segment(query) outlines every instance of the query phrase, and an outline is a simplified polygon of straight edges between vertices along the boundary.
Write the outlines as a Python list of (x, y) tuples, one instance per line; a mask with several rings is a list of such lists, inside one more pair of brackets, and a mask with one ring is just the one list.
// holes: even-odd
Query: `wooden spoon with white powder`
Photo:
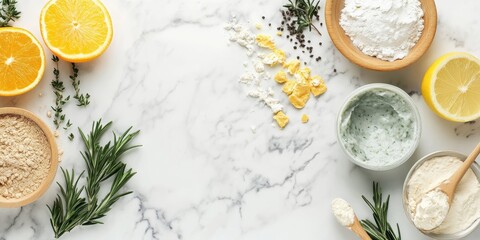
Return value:
[(349, 203), (342, 199), (337, 198), (332, 201), (332, 210), (338, 222), (345, 227), (346, 227), (356, 234), (360, 239), (365, 240), (371, 240), (371, 239), (367, 232), (363, 228), (354, 212), (353, 208), (349, 204)]
[(430, 231), (440, 226), (447, 216), (454, 196), (455, 191), (459, 183), (467, 171), (474, 162), (480, 153), (480, 142), (460, 167), (456, 170), (452, 176), (440, 184), (439, 186), (428, 192), (424, 195), (416, 207), (416, 211), (413, 220), (416, 227), (425, 231)]

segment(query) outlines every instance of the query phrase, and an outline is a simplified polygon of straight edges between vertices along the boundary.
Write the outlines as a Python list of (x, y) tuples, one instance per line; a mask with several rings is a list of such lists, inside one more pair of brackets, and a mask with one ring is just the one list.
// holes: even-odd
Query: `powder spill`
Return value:
[[(275, 98), (273, 90), (270, 88), (265, 86), (265, 82), (269, 80), (271, 77), (265, 70), (265, 66), (261, 59), (248, 59), (250, 60), (244, 63), (245, 72), (240, 78), (239, 82), (248, 86), (247, 95), (258, 99), (270, 108), (274, 114), (275, 114), (283, 110), (283, 106), (277, 98)], [(238, 44), (246, 49), (247, 56), (251, 57), (255, 54), (259, 55), (255, 40), (255, 34), (251, 32), (248, 28), (238, 23), (237, 19), (233, 19), (223, 27), (230, 33), (230, 41)]]
[(371, 56), (387, 61), (394, 61), (406, 57), (411, 48), (413, 48), (421, 36), (424, 28), (423, 11), (419, 0), (346, 0), (344, 9), (341, 11), (340, 24), (352, 41), (355, 46), (365, 54)]
[(289, 120), (284, 111), (284, 107), (276, 97), (272, 88), (266, 86), (266, 81), (272, 79), (266, 68), (280, 66), (283, 70), (276, 73), (273, 78), (278, 84), (283, 84), (282, 91), (287, 95), (290, 102), (294, 107), (299, 109), (303, 108), (309, 99), (311, 95), (318, 96), (324, 93), (327, 89), (324, 80), (319, 76), (311, 76), (311, 70), (306, 67), (302, 67), (300, 61), (296, 60), (287, 61), (285, 52), (277, 47), (271, 36), (264, 34), (254, 34), (245, 26), (240, 23), (234, 18), (223, 27), (230, 33), (230, 40), (245, 48), (249, 60), (244, 63), (245, 72), (238, 81), (248, 86), (248, 90), (247, 95), (258, 99), (271, 109), (274, 116), (273, 118), (282, 129), (287, 125)]
[[(287, 95), (290, 102), (295, 108), (300, 109), (304, 108), (310, 97), (310, 92), (316, 97), (326, 92), (327, 88), (323, 79), (319, 76), (311, 76), (311, 69), (307, 67), (302, 67), (300, 61), (296, 59), (287, 61), (284, 51), (276, 47), (274, 42), (270, 36), (263, 34), (257, 34), (256, 39), (257, 43), (260, 47), (268, 49), (273, 52), (266, 56), (260, 56), (265, 64), (269, 64), (270, 66), (274, 66), (280, 63), (283, 69), (275, 74), (274, 79), (278, 84), (283, 84), (282, 91)], [(288, 78), (293, 76), (293, 79)]]
[(0, 116), (0, 197), (8, 199), (16, 199), (24, 197), (36, 191), (46, 177), (50, 168), (51, 152), (50, 145), (44, 133), (36, 123), (25, 117), (18, 115), (5, 114)]
[(348, 227), (352, 225), (353, 225), (355, 218), (354, 210), (353, 209), (345, 200), (338, 198), (337, 198), (332, 201), (332, 210), (338, 222), (343, 226)]

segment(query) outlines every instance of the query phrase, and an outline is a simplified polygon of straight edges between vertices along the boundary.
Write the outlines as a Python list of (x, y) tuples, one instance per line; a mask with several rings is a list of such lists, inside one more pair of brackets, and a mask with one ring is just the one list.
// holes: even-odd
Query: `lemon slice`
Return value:
[(427, 104), (437, 115), (447, 120), (457, 122), (465, 122), (472, 121), (480, 117), (480, 60), (468, 53), (454, 52), (445, 55), (437, 59), (429, 68), (424, 77), (422, 85), (422, 93)]
[(84, 62), (92, 60), (98, 57), (105, 52), (111, 42), (113, 34), (113, 28), (110, 16), (104, 5), (99, 0), (50, 0), (44, 7), (41, 13), (40, 22), (42, 36), (48, 48), (61, 59), (72, 62)]

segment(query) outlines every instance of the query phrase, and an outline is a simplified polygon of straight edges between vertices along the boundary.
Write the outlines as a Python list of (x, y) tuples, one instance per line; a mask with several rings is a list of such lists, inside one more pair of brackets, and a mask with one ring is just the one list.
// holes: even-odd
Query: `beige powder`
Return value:
[(44, 133), (36, 123), (25, 117), (18, 115), (5, 114), (0, 116), (0, 197), (8, 199), (24, 197), (36, 191), (48, 174), (50, 166), (51, 154), (50, 145)]

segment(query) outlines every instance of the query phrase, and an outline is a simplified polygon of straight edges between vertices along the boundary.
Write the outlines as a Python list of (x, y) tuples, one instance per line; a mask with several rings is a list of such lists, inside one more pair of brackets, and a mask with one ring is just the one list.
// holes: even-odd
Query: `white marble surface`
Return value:
[[(330, 202), (335, 197), (343, 197), (351, 203), (361, 218), (371, 217), (360, 195), (371, 196), (371, 181), (380, 181), (385, 194), (392, 194), (390, 220), (400, 223), (403, 239), (425, 239), (407, 220), (401, 205), (401, 191), (404, 179), (410, 166), (422, 156), (436, 150), (451, 149), (467, 153), (480, 139), (480, 124), (466, 125), (447, 122), (435, 116), (427, 107), (418, 92), (423, 74), (430, 63), (437, 57), (449, 51), (467, 51), (480, 56), (479, 0), (452, 1), (437, 0), (439, 18), (437, 35), (431, 48), (418, 63), (401, 71), (386, 73), (368, 71), (351, 64), (334, 48), (324, 28), (320, 39), (314, 34), (306, 36), (323, 42), (323, 47), (317, 49), (323, 58), (321, 62), (310, 65), (327, 80), (329, 91), (317, 100), (311, 99), (304, 111), (296, 111), (290, 106), (286, 107), (293, 122), (283, 131), (271, 125), (271, 111), (246, 96), (243, 86), (238, 82), (246, 56), (238, 46), (229, 44), (223, 25), (233, 14), (252, 27), (263, 15), (276, 26), (280, 21), (279, 9), (283, 1), (197, 0), (104, 0), (114, 21), (115, 35), (111, 46), (102, 57), (92, 62), (79, 65), (83, 90), (92, 94), (92, 104), (85, 109), (78, 109), (71, 102), (65, 111), (76, 127), (89, 128), (92, 121), (101, 118), (115, 121), (115, 129), (122, 130), (132, 125), (143, 131), (137, 140), (144, 147), (129, 154), (125, 159), (138, 173), (128, 185), (135, 193), (119, 201), (101, 226), (80, 227), (65, 235), (65, 239), (113, 239), (210, 240), (225, 239), (262, 240), (271, 239), (280, 240), (355, 239), (354, 235), (336, 223), (330, 211)], [(423, 121), (423, 136), (419, 147), (410, 161), (395, 170), (383, 173), (365, 171), (349, 162), (337, 143), (334, 131), (336, 114), (346, 95), (359, 86), (374, 82), (393, 83), (411, 93), (420, 110)], [(59, 189), (54, 184), (38, 202), (19, 209), (0, 209), (0, 239), (53, 239), (46, 204), (51, 204)], [(15, 98), (0, 98), (0, 106), (17, 106), (33, 111), (52, 125), (46, 114), (54, 99), (49, 83), (53, 66), (49, 60), (44, 79), (34, 91)], [(39, 37), (39, 12), (46, 0), (21, 0), (19, 6), (23, 13), (16, 25), (27, 28)], [(58, 140), (64, 152), (62, 167), (80, 170), (85, 166), (78, 152), (82, 149), (78, 137), (72, 144), (62, 134)], [(303, 112), (310, 114), (312, 121), (304, 126), (298, 120)], [(468, 239), (480, 239), (480, 232), (478, 228)], [(277, 85), (274, 89), (287, 106), (287, 102)], [(65, 63), (61, 68), (66, 80), (69, 67)], [(249, 128), (253, 125), (257, 127), (255, 135)]]

